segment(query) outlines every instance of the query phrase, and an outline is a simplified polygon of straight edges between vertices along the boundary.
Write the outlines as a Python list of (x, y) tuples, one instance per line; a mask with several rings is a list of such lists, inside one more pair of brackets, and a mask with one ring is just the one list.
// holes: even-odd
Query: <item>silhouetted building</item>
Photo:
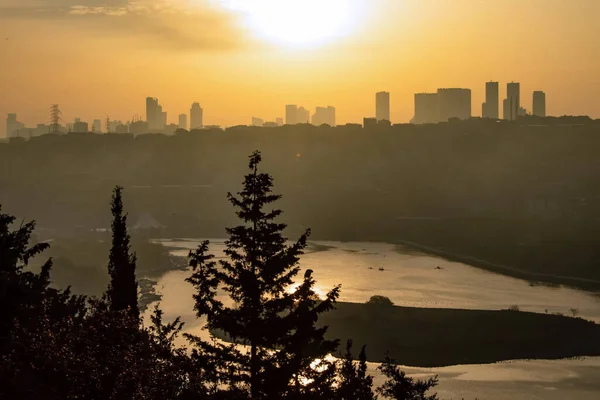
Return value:
[(255, 126), (262, 127), (265, 123), (263, 119), (255, 117), (252, 117), (252, 126)]
[(507, 84), (507, 97), (504, 101), (503, 107), (504, 111), (503, 119), (507, 120), (512, 121), (516, 120), (519, 113), (520, 107), (520, 83), (511, 82)]
[(312, 125), (319, 126), (324, 124), (332, 126), (335, 126), (336, 115), (336, 111), (334, 107), (330, 106), (326, 107), (316, 107), (316, 111), (312, 118)]
[(170, 125), (165, 125), (163, 132), (164, 134), (169, 135), (174, 135), (177, 130), (178, 128), (179, 130), (179, 125), (175, 124), (168, 124)]
[(149, 130), (148, 123), (144, 121), (135, 121), (130, 124), (129, 129), (129, 133), (136, 135), (145, 134), (149, 132)]
[(89, 128), (89, 127), (88, 123), (80, 121), (77, 117), (72, 127), (72, 131), (75, 132), (88, 132)]
[(280, 126), (283, 126), (284, 124), (284, 119), (282, 118), (276, 118), (275, 122)]
[(12, 137), (17, 136), (17, 131), (24, 129), (24, 124), (19, 122), (17, 119), (17, 115), (14, 113), (10, 113), (7, 115), (6, 124), (6, 134), (8, 138)]
[(185, 114), (180, 114), (178, 118), (179, 120), (179, 128), (182, 129), (187, 130), (187, 115)]
[(149, 97), (146, 100), (146, 118), (150, 131), (158, 132), (162, 132), (163, 129), (166, 123), (166, 113), (164, 116), (163, 113), (162, 106), (158, 104), (158, 99)]
[(203, 110), (200, 106), (199, 103), (195, 102), (192, 106), (190, 110), (190, 130), (195, 129), (201, 129), (203, 126)]
[[(161, 127), (163, 128), (167, 126), (167, 112), (161, 112)], [(162, 111), (162, 106), (161, 109)]]
[(444, 88), (442, 89), (438, 89), (438, 121), (443, 122), (450, 120), (448, 119), (457, 118), (463, 120), (471, 119), (471, 89), (455, 88)]
[(93, 119), (92, 130), (93, 132), (100, 133), (102, 132), (102, 125), (101, 120), (97, 119), (95, 119), (94, 121)]
[(519, 107), (519, 109), (517, 115), (520, 116), (527, 116), (528, 114), (527, 110), (523, 107)]
[(377, 128), (377, 118), (364, 118), (363, 121), (363, 127), (366, 129), (374, 129), (376, 126)]
[(384, 120), (391, 121), (390, 116), (390, 96), (389, 92), (378, 92), (376, 95), (376, 119), (379, 121)]
[(499, 115), (499, 82), (486, 82), (486, 101), (482, 105), (482, 118), (498, 119)]
[(436, 123), (439, 121), (438, 112), (438, 93), (418, 93), (414, 95), (414, 105), (415, 111), (414, 116), (411, 123), (416, 124)]
[(310, 123), (310, 114), (309, 110), (308, 110), (303, 107), (299, 107), (297, 110), (297, 123), (301, 124), (305, 124)]
[(121, 123), (123, 122), (118, 121), (114, 128), (114, 132), (120, 134), (124, 134), (129, 133), (129, 129), (128, 125)]
[(298, 123), (298, 109), (297, 105), (286, 105), (285, 110), (285, 124), (290, 125), (294, 125)]
[(540, 117), (546, 117), (546, 94), (542, 91), (534, 91), (533, 96), (532, 115)]
[(266, 128), (275, 128), (281, 126), (276, 122), (272, 122), (273, 121), (269, 122), (265, 122), (262, 126)]

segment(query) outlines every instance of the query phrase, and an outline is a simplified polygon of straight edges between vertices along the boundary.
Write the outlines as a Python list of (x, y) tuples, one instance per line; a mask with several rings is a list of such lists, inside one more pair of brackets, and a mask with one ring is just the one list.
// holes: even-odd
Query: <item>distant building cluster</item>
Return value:
[[(60, 112), (57, 105), (53, 105), (50, 124), (39, 124), (34, 128), (26, 128), (24, 124), (19, 122), (15, 113), (8, 113), (6, 121), (7, 137), (29, 137), (52, 133), (85, 132), (129, 133), (135, 135), (147, 133), (160, 133), (172, 135), (179, 129), (187, 130), (221, 128), (213, 125), (209, 126), (204, 124), (203, 109), (197, 101), (191, 105), (189, 114), (179, 114), (177, 124), (167, 122), (167, 113), (156, 97), (146, 97), (146, 118), (133, 117), (131, 121), (111, 120), (107, 117), (104, 121), (95, 118), (91, 125), (77, 118), (73, 122), (62, 125), (58, 122)], [(440, 88), (434, 93), (415, 93), (414, 98), (414, 116), (410, 123), (421, 124), (445, 122), (455, 119), (465, 120), (472, 118), (472, 94), (470, 89), (462, 88)], [(285, 118), (277, 118), (273, 121), (266, 121), (262, 118), (252, 117), (251, 125), (259, 127), (276, 127), (285, 125), (307, 124), (336, 126), (336, 108), (332, 106), (317, 107), (312, 115), (307, 108), (293, 104), (285, 105)], [(521, 105), (520, 82), (509, 82), (507, 86), (507, 95), (502, 104), (502, 119), (513, 121), (522, 116), (528, 115), (528, 111)], [(364, 128), (391, 126), (390, 92), (382, 91), (375, 94), (375, 117), (364, 118), (363, 123)], [(482, 105), (482, 118), (500, 119), (499, 83), (491, 81), (485, 84), (485, 101)], [(546, 118), (546, 94), (542, 91), (533, 91), (532, 115)]]
[[(445, 122), (453, 119), (471, 119), (471, 90), (462, 88), (449, 88), (447, 89), (438, 89), (436, 93), (418, 93), (414, 95), (414, 116), (410, 123), (419, 124)], [(503, 111), (502, 120), (515, 121), (518, 117), (528, 115), (527, 111), (521, 104), (520, 83), (511, 82), (507, 84), (507, 96), (503, 101)], [(499, 83), (491, 81), (486, 83), (485, 101), (482, 105), (482, 118), (495, 119), (500, 119), (499, 112)], [(546, 103), (545, 92), (535, 91), (533, 95), (533, 116), (546, 117)]]

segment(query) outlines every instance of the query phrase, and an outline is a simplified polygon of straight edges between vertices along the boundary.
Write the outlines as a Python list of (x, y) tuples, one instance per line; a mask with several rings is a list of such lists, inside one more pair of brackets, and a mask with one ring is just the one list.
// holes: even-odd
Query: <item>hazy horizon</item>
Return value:
[[(0, 116), (14, 111), (26, 126), (49, 121), (49, 105), (59, 103), (65, 122), (77, 117), (89, 122), (109, 116), (114, 120), (129, 120), (135, 114), (145, 117), (145, 97), (159, 97), (171, 124), (197, 100), (205, 110), (205, 123), (228, 126), (249, 123), (252, 115), (269, 120), (284, 116), (285, 104), (299, 104), (314, 112), (315, 106), (336, 106), (338, 123), (357, 122), (375, 114), (375, 93), (383, 90), (391, 93), (391, 122), (408, 122), (413, 116), (413, 93), (434, 91), (440, 87), (463, 87), (472, 89), (472, 114), (479, 117), (485, 94), (485, 81), (500, 81), (500, 99), (505, 98), (507, 81), (521, 82), (522, 105), (530, 111), (532, 91), (541, 90), (548, 95), (547, 115), (587, 115), (599, 119), (600, 57), (595, 38), (600, 37), (600, 25), (593, 21), (600, 12), (600, 2), (593, 0), (543, 0), (493, 2), (425, 0), (372, 0), (290, 1), (189, 0), (2, 0), (0, 7), (0, 55)], [(0, 137), (5, 137), (5, 125), (0, 123)]]

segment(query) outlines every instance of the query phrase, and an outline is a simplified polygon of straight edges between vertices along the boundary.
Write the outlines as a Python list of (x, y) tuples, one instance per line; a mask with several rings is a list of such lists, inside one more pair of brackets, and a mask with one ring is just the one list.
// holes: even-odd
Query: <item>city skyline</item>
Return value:
[[(259, 28), (245, 25), (247, 10), (234, 10), (202, 0), (169, 2), (172, 9), (151, 15), (139, 8), (100, 7), (91, 14), (89, 7), (106, 2), (66, 0), (42, 2), (35, 0), (5, 0), (0, 7), (0, 52), (4, 61), (0, 67), (0, 115), (16, 112), (27, 126), (46, 121), (48, 104), (59, 103), (67, 121), (78, 117), (86, 121), (106, 118), (126, 121), (133, 114), (144, 115), (144, 106), (138, 100), (151, 94), (162, 100), (162, 106), (169, 110), (168, 123), (177, 123), (175, 117), (197, 99), (207, 111), (207, 123), (225, 126), (247, 123), (253, 115), (281, 116), (280, 102), (292, 101), (309, 106), (332, 104), (336, 106), (338, 123), (360, 123), (363, 117), (372, 115), (372, 94), (383, 89), (393, 94), (391, 120), (395, 123), (409, 122), (413, 116), (414, 92), (433, 92), (439, 87), (463, 87), (472, 89), (472, 115), (480, 115), (485, 96), (484, 83), (492, 79), (499, 82), (521, 81), (524, 107), (531, 108), (530, 93), (542, 89), (548, 97), (547, 111), (549, 115), (587, 115), (600, 118), (599, 80), (600, 60), (595, 41), (584, 38), (600, 37), (600, 28), (593, 18), (600, 13), (600, 1), (582, 0), (575, 3), (555, 0), (506, 1), (501, 8), (491, 2), (418, 0), (351, 0), (361, 5), (361, 14), (350, 16), (352, 25), (337, 36), (303, 45), (281, 44)], [(502, 83), (499, 94), (501, 102), (507, 96)], [(332, 10), (321, 10), (327, 16), (339, 17)], [(100, 60), (110, 61), (110, 68), (105, 68)], [(110, 4), (125, 4), (127, 0), (117, 0)], [(140, 4), (165, 2), (142, 0)], [(34, 12), (36, 8), (44, 8), (44, 12)]]

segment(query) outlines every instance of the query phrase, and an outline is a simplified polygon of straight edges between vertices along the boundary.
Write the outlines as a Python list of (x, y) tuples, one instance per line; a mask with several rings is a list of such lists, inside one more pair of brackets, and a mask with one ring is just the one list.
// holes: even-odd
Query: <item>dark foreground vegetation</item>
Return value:
[[(320, 316), (318, 325), (328, 327), (325, 338), (339, 338), (343, 342), (350, 340), (365, 344), (369, 351), (366, 356), (368, 361), (379, 362), (389, 355), (402, 365), (417, 367), (441, 367), (462, 364), (480, 364), (519, 359), (555, 359), (585, 356), (600, 356), (600, 326), (593, 322), (561, 315), (532, 313), (515, 310), (492, 311), (488, 310), (436, 309), (392, 306), (388, 299), (388, 303), (364, 304), (337, 302), (336, 308)], [(222, 331), (214, 330), (214, 335), (224, 340), (231, 341)]]
[(273, 173), (286, 197), (282, 201), (291, 236), (300, 236), (308, 225), (315, 230), (312, 239), (398, 242), (406, 240), (528, 272), (552, 275), (539, 280), (580, 285), (575, 281), (559, 277), (574, 277), (592, 280), (579, 286), (594, 290), (600, 289), (600, 161), (596, 151), (600, 146), (600, 122), (583, 118), (541, 119), (528, 117), (514, 122), (480, 120), (458, 121), (433, 125), (399, 125), (367, 129), (354, 125), (334, 127), (290, 126), (275, 128), (232, 127), (225, 130), (180, 131), (173, 136), (155, 135), (108, 135), (86, 134), (50, 135), (0, 144), (0, 203), (16, 215), (38, 220), (40, 237), (57, 237), (109, 226), (109, 220), (102, 212), (105, 195), (117, 181), (126, 188), (126, 200), (133, 224), (148, 214), (162, 225), (152, 234), (167, 237), (224, 237), (224, 227), (236, 223), (221, 194), (235, 190), (245, 165), (239, 161), (257, 147), (266, 155), (265, 167)]
[(600, 326), (592, 322), (565, 316), (514, 311), (465, 310), (412, 308), (393, 306), (374, 307), (366, 304), (337, 303), (336, 309), (325, 314), (319, 319), (319, 323), (329, 327), (326, 337), (335, 337), (343, 340), (352, 339), (357, 343), (367, 344), (368, 360), (376, 362), (382, 360), (387, 352), (401, 365), (425, 367), (436, 367), (463, 364), (481, 364), (516, 359), (553, 359), (583, 356), (600, 356)]
[[(360, 352), (359, 363), (354, 365), (351, 342), (347, 341), (345, 358), (338, 362), (326, 356), (337, 351), (340, 340), (327, 337), (327, 328), (318, 324), (321, 316), (335, 307), (340, 288), (334, 286), (324, 299), (319, 299), (313, 289), (315, 283), (311, 270), (305, 271), (297, 290), (290, 290), (299, 273), (298, 260), (307, 244), (308, 230), (291, 246), (281, 234), (286, 225), (274, 222), (281, 213), (270, 205), (280, 197), (272, 193), (272, 177), (259, 171), (260, 153), (253, 153), (242, 190), (228, 197), (242, 223), (228, 229), (227, 258), (216, 261), (208, 251), (208, 241), (189, 254), (189, 264), (194, 271), (187, 281), (196, 288), (194, 309), (199, 317), (207, 317), (207, 328), (221, 330), (234, 339), (247, 345), (242, 347), (185, 335), (190, 347), (178, 347), (174, 343), (182, 328), (180, 321), (163, 322), (161, 309), (156, 305), (150, 321), (141, 321), (136, 272), (139, 260), (132, 250), (120, 186), (113, 191), (111, 232), (112, 236), (107, 265), (108, 285), (101, 298), (89, 298), (52, 287), (52, 259), (43, 263), (38, 272), (33, 272), (28, 263), (49, 248), (47, 243), (32, 241), (33, 223), (18, 224), (11, 215), (0, 214), (0, 399), (234, 399), (311, 399), (373, 400), (378, 395), (384, 398), (410, 400), (435, 400), (436, 395), (427, 393), (437, 384), (436, 378), (420, 381), (407, 377), (388, 356), (378, 369), (387, 378), (382, 386), (374, 388), (372, 379), (366, 372), (365, 347)], [(224, 305), (215, 294), (224, 290), (231, 301)]]

